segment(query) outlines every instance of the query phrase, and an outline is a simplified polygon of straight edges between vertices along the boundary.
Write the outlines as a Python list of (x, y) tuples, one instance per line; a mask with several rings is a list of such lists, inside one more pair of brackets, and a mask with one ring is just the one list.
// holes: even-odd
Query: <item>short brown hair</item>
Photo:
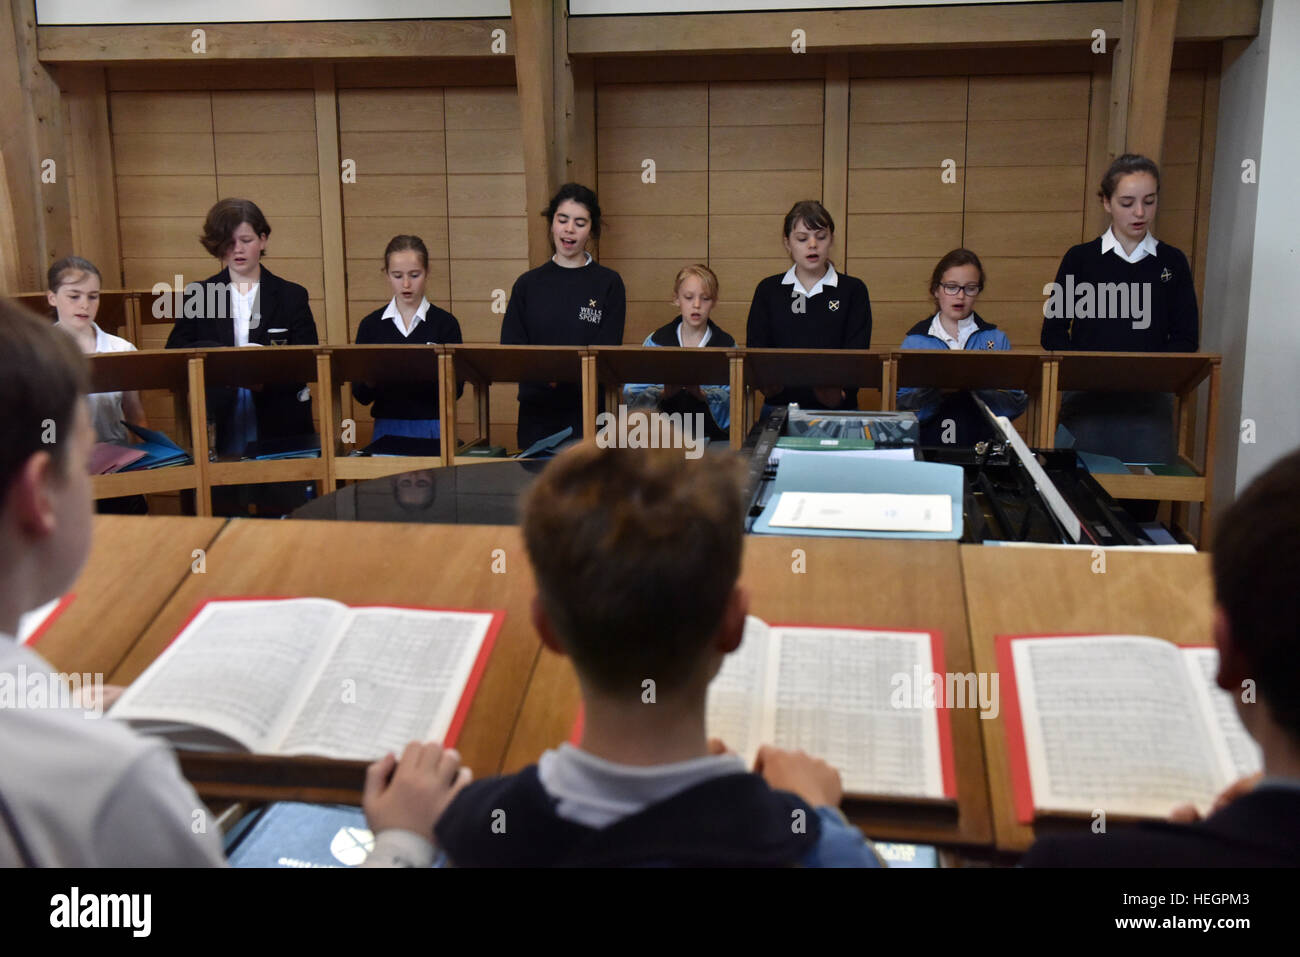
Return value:
[[(23, 307), (7, 299), (0, 299), (0, 394), (0, 503), (2, 507), (14, 479), (31, 456), (39, 451), (48, 450), (61, 470), (66, 467), (69, 442), (63, 440), (71, 436), (77, 404), (88, 390), (89, 379), (86, 359), (71, 337)], [(55, 442), (45, 441), (51, 425)]]
[(386, 246), (384, 257), (384, 270), (388, 271), (390, 258), (393, 254), (403, 251), (414, 251), (419, 257), (424, 269), (427, 270), (429, 257), (427, 247), (421, 238), (413, 235), (400, 234), (393, 237)]
[(814, 230), (826, 229), (833, 235), (835, 228), (830, 212), (819, 202), (814, 200), (805, 200), (795, 203), (785, 217), (783, 225), (783, 236), (788, 237), (799, 221), (803, 221), (809, 229)]
[(935, 297), (943, 276), (948, 269), (964, 265), (974, 266), (979, 271), (979, 284), (982, 289), (986, 283), (985, 272), (977, 255), (971, 250), (964, 248), (957, 248), (944, 255), (936, 265), (933, 271), (929, 288), (931, 298)]
[(743, 510), (739, 461), (728, 455), (687, 459), (681, 450), (602, 448), (592, 439), (557, 455), (527, 492), (522, 507), (524, 537), (544, 609), (579, 674), (609, 694), (641, 694), (644, 679), (653, 679), (660, 695), (680, 689), (696, 671), (721, 623), (741, 566)]
[(698, 263), (683, 267), (675, 277), (674, 288), (674, 297), (678, 294), (681, 286), (688, 278), (693, 277), (697, 278), (702, 282), (709, 297), (716, 300), (719, 289), (719, 283), (716, 275), (708, 266)]
[(242, 223), (248, 223), (259, 237), (269, 236), (271, 228), (259, 207), (249, 199), (227, 198), (217, 202), (208, 212), (200, 241), (207, 252), (218, 259), (223, 258), (232, 244), (234, 233)]
[(1295, 584), (1295, 572), (1300, 566), (1300, 449), (1282, 458), (1254, 481), (1217, 520), (1212, 563), (1216, 597), (1226, 616), (1233, 641), (1250, 669), (1260, 697), (1266, 700), (1276, 722), (1295, 743), (1300, 743), (1300, 591)]
[(1111, 199), (1122, 177), (1135, 173), (1148, 173), (1155, 179), (1158, 193), (1160, 178), (1157, 164), (1147, 157), (1137, 154), (1123, 154), (1112, 161), (1102, 179), (1098, 195), (1105, 200)]

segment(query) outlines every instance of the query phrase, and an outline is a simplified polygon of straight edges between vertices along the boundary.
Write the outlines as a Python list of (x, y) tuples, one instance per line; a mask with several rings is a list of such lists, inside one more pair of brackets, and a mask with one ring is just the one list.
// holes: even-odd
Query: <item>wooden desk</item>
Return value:
[[(1209, 550), (1212, 527), (1211, 503), (1216, 450), (1221, 363), (1221, 356), (1213, 353), (1124, 353), (1063, 351), (1052, 353), (1056, 361), (1052, 396), (1046, 404), (1046, 428), (1054, 446), (1060, 391), (1135, 391), (1173, 393), (1175, 397), (1174, 424), (1177, 443), (1177, 460), (1196, 474), (1189, 476), (1099, 474), (1094, 477), (1113, 497), (1164, 500), (1174, 502), (1174, 529), (1203, 550)], [(1208, 380), (1208, 412), (1205, 423), (1205, 452), (1200, 462), (1196, 461), (1195, 392), (1201, 383)], [(1194, 537), (1189, 530), (1190, 502), (1200, 504), (1200, 533)]]
[(192, 350), (142, 350), (131, 352), (95, 354), (89, 357), (92, 392), (162, 389), (173, 394), (177, 434), (168, 437), (190, 452), (193, 463), (157, 469), (146, 469), (93, 476), (92, 487), (95, 499), (186, 490), (195, 490), (199, 515), (210, 515), (206, 471), (200, 466), (207, 461), (206, 413), (201, 360)]
[[(344, 406), (341, 389), (344, 382), (440, 382), (443, 348), (439, 345), (413, 344), (400, 345), (354, 345), (331, 347), (328, 353), (332, 394), (331, 411), (337, 417)], [(333, 480), (365, 480), (418, 469), (439, 467), (450, 463), (447, 455), (455, 450), (455, 407), (453, 402), (450, 416), (441, 413), (441, 428), (451, 431), (444, 435), (440, 456), (380, 457), (349, 455), (353, 449), (342, 444), (340, 422), (336, 420), (321, 426), (322, 436), (328, 435), (333, 446), (334, 470), (329, 488), (334, 489)]]
[(475, 391), (477, 415), (477, 435), (465, 447), (481, 443), (490, 445), (489, 424), (490, 420), (489, 391), (494, 382), (560, 382), (580, 384), (582, 397), (582, 421), (591, 427), (595, 423), (597, 395), (594, 359), (586, 347), (577, 346), (453, 344), (445, 347), (448, 366), (444, 375), (444, 400), (441, 405), (443, 434), (455, 426), (455, 404), (446, 402), (447, 389), (453, 381), (470, 381)]
[[(932, 542), (747, 536), (741, 583), (750, 590), (751, 612), (768, 622), (936, 629), (943, 634), (946, 671), (963, 673), (973, 671), (956, 543)], [(976, 709), (950, 710), (958, 793), (958, 809), (894, 802), (846, 802), (844, 812), (872, 838), (968, 845), (989, 845), (993, 838), (985, 778), (980, 723)], [(545, 650), (530, 684), (502, 770), (511, 773), (536, 760), (544, 750), (569, 739), (580, 703), (577, 682), (568, 660)], [(792, 573), (793, 550), (804, 550), (807, 574)], [(945, 588), (950, 600), (936, 600), (936, 589)]]
[[(248, 388), (257, 385), (315, 382), (322, 427), (335, 422), (328, 350), (318, 345), (286, 346), (212, 348), (202, 350), (204, 385)], [(300, 459), (220, 461), (206, 463), (204, 470), (209, 486), (286, 482), (316, 482), (327, 491), (333, 489), (334, 443), (323, 437), (320, 456)]]
[[(597, 381), (605, 387), (605, 408), (612, 413), (622, 403), (622, 387), (629, 383), (641, 383), (685, 385), (728, 384), (732, 391), (729, 415), (739, 408), (736, 392), (741, 388), (741, 358), (735, 350), (708, 348), (603, 346), (591, 348)], [(730, 444), (733, 449), (740, 449), (744, 433), (738, 428), (730, 430)]]
[[(1211, 640), (1212, 592), (1209, 555), (1107, 551), (1104, 555), (1106, 572), (1094, 573), (1093, 549), (1022, 548), (962, 545), (961, 560), (976, 671), (997, 673), (994, 639), (998, 634), (1067, 633), (1140, 634), (1163, 638), (1179, 644), (1206, 644)], [(996, 719), (981, 721), (997, 845), (1001, 851), (1022, 852), (1032, 844), (1036, 829), (1065, 830), (1090, 826), (1092, 821), (1074, 822), (1043, 820), (1030, 827), (1017, 821), (1010, 779), (1003, 706)], [(1001, 680), (999, 689), (1006, 693), (1007, 681)]]
[(896, 409), (897, 388), (924, 387), (955, 390), (995, 389), (1018, 389), (1027, 393), (1029, 398), (1025, 423), (1029, 444), (1039, 447), (1051, 447), (1053, 443), (1047, 431), (1047, 416), (1043, 414), (1046, 398), (1052, 395), (1052, 354), (1032, 349), (994, 350), (937, 350), (919, 349), (897, 351), (891, 354), (894, 370), (894, 389), (884, 395), (886, 410)]
[[(745, 419), (742, 434), (748, 434), (753, 422), (749, 419), (754, 405), (749, 399), (754, 389), (770, 385), (814, 387), (838, 385), (881, 390), (883, 405), (894, 391), (891, 353), (866, 350), (832, 349), (828, 350), (755, 348), (736, 350), (733, 354), (743, 360), (741, 379), (744, 390), (743, 414)], [(733, 422), (736, 421), (736, 397), (733, 393)]]
[(91, 554), (81, 574), (72, 587), (73, 600), (39, 638), (35, 649), (61, 671), (103, 673), (108, 681), (144, 631), (183, 582), (193, 575), (194, 549), (209, 549), (227, 520), (219, 518), (96, 515), (94, 521)]
[[(505, 619), (456, 747), (478, 778), (498, 772), (540, 647), (528, 619), (534, 583), (517, 527), (458, 525), (454, 526), (302, 521), (283, 522), (239, 519), (231, 521), (208, 552), (206, 574), (188, 576), (109, 680), (129, 684), (163, 650), (203, 599), (225, 596), (325, 597), (351, 604), (392, 604), (505, 611)], [(323, 764), (332, 784), (327, 794), (291, 783), (273, 793), (252, 784), (227, 787), (194, 780), (198, 793), (210, 798), (360, 801), (363, 764), (266, 757), (248, 780), (272, 780), (276, 768), (296, 761)], [(495, 549), (502, 549), (507, 573), (492, 573)]]

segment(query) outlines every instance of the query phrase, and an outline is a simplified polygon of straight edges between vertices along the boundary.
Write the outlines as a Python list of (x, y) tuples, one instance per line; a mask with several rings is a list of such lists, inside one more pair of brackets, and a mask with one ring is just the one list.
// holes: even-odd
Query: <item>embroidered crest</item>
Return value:
[(840, 300), (830, 300), (828, 303), (828, 307), (830, 311), (837, 311), (840, 304)]
[(993, 340), (990, 340), (986, 342), (985, 348), (988, 350), (992, 350), (995, 348), (995, 344)]
[(592, 299), (589, 299), (589, 307), (594, 308), (597, 304), (596, 300)]
[(1163, 282), (1168, 282), (1172, 277), (1172, 272), (1166, 267), (1161, 271), (1160, 277)]

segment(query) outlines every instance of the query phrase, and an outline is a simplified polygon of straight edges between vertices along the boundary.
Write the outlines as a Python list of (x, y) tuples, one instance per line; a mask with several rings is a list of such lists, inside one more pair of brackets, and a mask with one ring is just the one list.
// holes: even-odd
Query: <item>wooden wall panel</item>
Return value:
[(934, 261), (962, 241), (963, 197), (967, 181), (967, 105), (970, 81), (964, 76), (854, 79), (850, 85), (849, 176), (848, 207), (852, 247), (847, 272), (866, 281), (873, 305), (873, 348), (897, 347), (908, 329), (934, 310), (926, 290)]
[[(783, 80), (710, 83), (709, 87), (709, 214), (720, 216), (720, 230), (709, 234), (709, 264), (718, 275), (721, 288), (716, 320), (743, 345), (749, 304), (756, 284), (764, 277), (788, 270), (790, 263), (781, 235), (783, 215), (799, 200), (822, 198), (824, 132), (823, 127), (825, 80)], [(831, 258), (840, 262), (833, 246)]]

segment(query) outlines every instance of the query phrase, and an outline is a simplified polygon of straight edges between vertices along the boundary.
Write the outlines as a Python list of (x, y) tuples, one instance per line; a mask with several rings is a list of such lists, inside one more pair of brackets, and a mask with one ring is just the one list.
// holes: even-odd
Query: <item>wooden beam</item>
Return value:
[(94, 262), (100, 268), (108, 288), (122, 288), (123, 282), (116, 185), (105, 71), (102, 67), (78, 67), (63, 69), (57, 76), (68, 108), (69, 125), (67, 137), (73, 168), (79, 184), (75, 199), (75, 219), (77, 226), (74, 242), (76, 253)]
[[(173, 24), (117, 26), (54, 26), (38, 28), (37, 39), (40, 59), (45, 62), (79, 62), (167, 61), (191, 63), (241, 59), (317, 59), (471, 57), (491, 56), (494, 30), (505, 30), (507, 49), (514, 46), (509, 19), (477, 19), (473, 20), (434, 20)], [(194, 30), (203, 29), (204, 53), (195, 52)]]
[(848, 57), (845, 53), (827, 57), (824, 97), (822, 203), (838, 225), (835, 254), (837, 261), (846, 264), (850, 255), (847, 207), (849, 146), (849, 76)]
[(515, 42), (514, 51), (525, 166), (525, 182), (529, 260), (532, 266), (543, 262), (550, 256), (549, 229), (542, 215), (558, 182), (553, 162), (555, 145), (554, 130), (554, 16), (550, 0), (511, 0)]
[(10, 194), (4, 150), (0, 147), (0, 293), (10, 296), (25, 290), (21, 279), (22, 269), (22, 247), (18, 240), (18, 235), (14, 215), (14, 206)]
[(1136, 24), (1129, 92), (1125, 151), (1145, 155), (1159, 163), (1162, 152), (1175, 26), (1179, 0), (1125, 0), (1125, 6), (1136, 4)]
[(1123, 0), (1121, 30), (1116, 34), (1117, 42), (1113, 49), (1112, 73), (1110, 87), (1107, 163), (1115, 157), (1124, 153), (1127, 137), (1129, 108), (1136, 43), (1134, 39), (1137, 27), (1137, 5), (1140, 0)]
[[(333, 65), (319, 62), (314, 67), (314, 85), (322, 250), (322, 264), (324, 273), (325, 317), (323, 341), (333, 344), (348, 343), (347, 291), (346, 282), (338, 112)], [(338, 409), (339, 414), (350, 413), (351, 409)]]
[(16, 265), (18, 288), (7, 290), (13, 293), (43, 288), (45, 269), (55, 257), (72, 252), (71, 212), (59, 90), (35, 56), (35, 20), (33, 0), (18, 0), (0, 18), (0, 110), (0, 150), (3, 154), (14, 234), (10, 256)]
[(722, 52), (726, 51), (791, 52), (792, 30), (804, 30), (809, 53), (834, 49), (968, 47), (1008, 44), (1088, 43), (1093, 29), (1102, 28), (1110, 35), (1119, 29), (1119, 11), (1113, 2), (1076, 2), (1068, 3), (790, 11), (734, 14), (640, 15), (574, 18), (570, 21), (569, 50), (574, 55), (625, 53), (662, 55), (673, 52)]
[(1106, 58), (1098, 55), (1091, 77), (1086, 165), (1082, 199), (1083, 207), (1082, 229), (1078, 242), (1086, 242), (1101, 234), (1106, 227), (1106, 215), (1097, 195), (1097, 190), (1111, 159), (1109, 136), (1111, 109), (1112, 65), (1104, 62)]
[(573, 93), (571, 111), (567, 117), (568, 145), (564, 178), (596, 188), (597, 170), (596, 96), (595, 62), (589, 59), (574, 59), (571, 63), (572, 85)]

